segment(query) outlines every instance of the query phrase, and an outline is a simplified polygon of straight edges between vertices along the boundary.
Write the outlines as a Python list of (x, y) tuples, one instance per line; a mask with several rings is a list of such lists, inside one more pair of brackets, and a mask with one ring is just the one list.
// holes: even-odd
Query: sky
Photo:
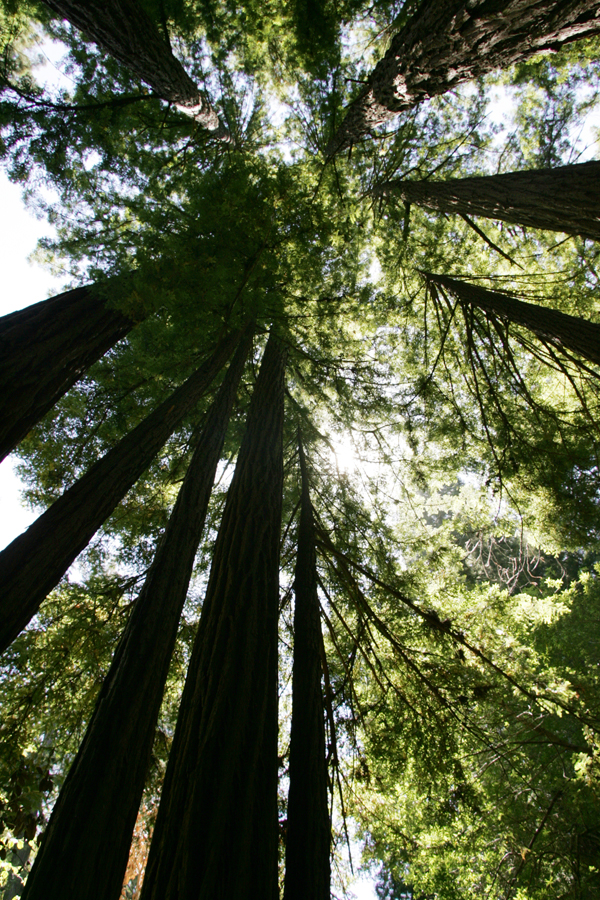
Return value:
[[(29, 262), (28, 258), (33, 251), (39, 238), (51, 234), (52, 230), (48, 223), (37, 219), (25, 208), (21, 196), (21, 188), (9, 182), (4, 172), (0, 170), (0, 267), (3, 289), (0, 295), (0, 316), (40, 301), (60, 291), (61, 283), (42, 267)], [(14, 471), (15, 459), (13, 454), (0, 463), (0, 550), (21, 533), (36, 517), (37, 513), (22, 506), (20, 499), (21, 485)]]

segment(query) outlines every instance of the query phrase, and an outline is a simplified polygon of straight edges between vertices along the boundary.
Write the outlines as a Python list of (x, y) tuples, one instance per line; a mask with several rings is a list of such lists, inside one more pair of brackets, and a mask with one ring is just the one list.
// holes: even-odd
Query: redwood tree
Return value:
[(59, 796), (25, 889), (23, 898), (60, 898), (79, 895), (105, 900), (117, 900), (121, 891), (132, 835), (148, 769), (160, 706), (178, 627), (209, 502), (210, 495), (240, 377), (253, 339), (249, 331), (243, 338), (217, 396), (209, 412), (170, 519), (101, 690), (91, 722)]
[(600, 366), (600, 325), (541, 305), (528, 303), (508, 294), (488, 290), (478, 285), (441, 275), (425, 273), (425, 277), (430, 285), (438, 286), (452, 294), (460, 301), (527, 328), (544, 340), (557, 346), (574, 352), (595, 364)]
[(393, 38), (389, 49), (370, 75), (366, 85), (348, 108), (345, 118), (327, 148), (330, 156), (358, 141), (379, 124), (431, 97), (445, 93), (461, 83), (524, 60), (542, 50), (555, 50), (564, 44), (600, 32), (600, 10), (596, 0), (430, 0), (424, 0), (416, 12)]
[(137, 76), (150, 85), (159, 97), (175, 105), (183, 112), (191, 116), (204, 128), (222, 140), (229, 140), (229, 134), (205, 95), (194, 82), (173, 54), (167, 39), (163, 37), (138, 0), (43, 0), (51, 9), (79, 29), (103, 50), (117, 59), (126, 66)]
[(557, 167), (552, 169), (528, 170), (488, 176), (479, 176), (441, 181), (389, 181), (375, 189), (378, 194), (394, 193), (407, 202), (448, 213), (481, 216), (521, 225), (578, 235), (598, 241), (600, 237), (600, 161), (590, 161), (585, 163)]
[(36, 613), (40, 604), (124, 496), (148, 466), (162, 445), (192, 409), (230, 356), (238, 334), (232, 333), (222, 339), (214, 353), (197, 371), (151, 414), (94, 465), (24, 532), (0, 553), (0, 652), (6, 648)]
[(282, 440), (286, 347), (272, 331), (266, 347), (212, 559), (211, 573), (182, 699), (141, 895), (144, 900), (212, 900), (229, 897), (239, 900), (276, 900), (278, 895), (277, 746), (278, 724), (277, 667), (279, 586), (279, 550), (283, 477)]
[(71, 290), (0, 318), (0, 460), (4, 459), (71, 386), (101, 357), (136, 324), (134, 319), (107, 305), (105, 293), (93, 285)]
[(284, 900), (330, 900), (330, 855), (331, 831), (327, 793), (328, 786), (321, 672), (322, 639), (317, 581), (315, 535), (313, 513), (310, 497), (306, 461), (300, 438), (299, 451), (302, 487), (300, 517), (295, 575), (294, 648), (288, 808)]

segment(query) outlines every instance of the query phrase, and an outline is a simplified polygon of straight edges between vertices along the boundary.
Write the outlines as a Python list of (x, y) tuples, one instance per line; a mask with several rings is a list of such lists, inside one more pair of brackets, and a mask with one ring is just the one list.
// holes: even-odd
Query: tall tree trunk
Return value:
[(284, 900), (330, 900), (330, 853), (331, 833), (327, 793), (327, 772), (323, 700), (321, 684), (321, 657), (322, 639), (317, 581), (314, 523), (309, 491), (307, 469), (301, 440), (299, 435), (299, 449), (302, 484), (302, 494), (295, 578), (294, 647), (288, 810)]
[(575, 352), (596, 365), (600, 365), (600, 325), (581, 318), (572, 316), (540, 305), (525, 302), (507, 294), (490, 291), (477, 285), (451, 278), (447, 276), (423, 273), (428, 282), (449, 292), (459, 300), (533, 331), (539, 337), (561, 348)]
[(58, 582), (70, 565), (148, 466), (160, 448), (186, 415), (190, 412), (227, 360), (239, 335), (234, 333), (222, 340), (213, 355), (180, 387), (152, 413), (90, 469), (26, 530), (0, 553), (0, 653), (8, 646), (36, 613), (41, 602)]
[(243, 338), (207, 418), (176, 503), (144, 585), (138, 597), (98, 699), (93, 716), (77, 756), (64, 783), (23, 894), (24, 900), (69, 900), (87, 896), (96, 900), (119, 900), (134, 826), (144, 787), (161, 702), (179, 622), (205, 520), (210, 495), (239, 381), (253, 338), (249, 331)]
[(520, 171), (490, 176), (480, 176), (440, 181), (391, 181), (376, 187), (376, 194), (393, 193), (400, 196), (405, 202), (449, 213), (480, 216), (526, 226), (578, 235), (600, 241), (600, 161), (591, 161), (582, 164), (562, 166), (550, 169)]
[(214, 552), (209, 582), (188, 673), (141, 895), (144, 900), (211, 900), (218, 898), (276, 900), (278, 894), (277, 747), (278, 725), (277, 673), (279, 577), (279, 550), (283, 478), (282, 449), (285, 349), (272, 332), (265, 351)]
[(0, 461), (11, 452), (33, 427), (89, 368), (134, 327), (134, 319), (106, 306), (106, 298), (91, 286), (74, 289), (0, 318)]
[(151, 86), (159, 97), (174, 104), (183, 112), (191, 116), (203, 127), (220, 139), (229, 141), (230, 135), (206, 97), (190, 77), (173, 54), (167, 41), (160, 33), (141, 5), (137, 0), (43, 0), (51, 9), (80, 30), (103, 50), (113, 56), (127, 67), (138, 77)]
[(349, 107), (344, 120), (328, 147), (328, 156), (333, 155), (361, 139), (375, 126), (431, 97), (442, 94), (464, 82), (524, 60), (541, 50), (555, 50), (564, 44), (600, 32), (600, 9), (596, 0), (424, 0), (417, 11), (394, 37), (388, 51), (372, 72), (365, 87)]

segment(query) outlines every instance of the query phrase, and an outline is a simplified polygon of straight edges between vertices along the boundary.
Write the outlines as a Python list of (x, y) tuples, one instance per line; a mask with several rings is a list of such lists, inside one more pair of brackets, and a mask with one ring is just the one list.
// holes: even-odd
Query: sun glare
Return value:
[(331, 439), (330, 443), (335, 463), (340, 473), (348, 473), (356, 469), (359, 464), (354, 445), (350, 436), (337, 436)]

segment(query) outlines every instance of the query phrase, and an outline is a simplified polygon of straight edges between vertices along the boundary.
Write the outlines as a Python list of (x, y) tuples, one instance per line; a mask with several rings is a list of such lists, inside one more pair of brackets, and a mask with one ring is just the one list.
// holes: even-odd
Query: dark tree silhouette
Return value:
[(464, 216), (480, 216), (525, 226), (562, 232), (600, 241), (600, 160), (540, 170), (528, 170), (488, 176), (478, 176), (437, 181), (392, 181), (379, 185), (373, 192), (380, 195), (395, 194), (406, 202), (447, 213), (457, 213)]
[(209, 900), (222, 896), (245, 900), (276, 900), (278, 893), (277, 745), (278, 725), (277, 666), (279, 586), (279, 551), (283, 474), (282, 447), (285, 347), (272, 332), (264, 355), (214, 551), (209, 582), (182, 699), (141, 895), (142, 900)]
[(8, 646), (37, 612), (39, 605), (60, 579), (77, 556), (148, 466), (160, 448), (186, 415), (191, 411), (230, 356), (239, 333), (232, 333), (222, 340), (212, 356), (181, 386), (151, 414), (125, 437), (43, 513), (31, 526), (0, 553), (0, 652)]
[(103, 290), (89, 286), (74, 289), (0, 318), (0, 461), (13, 450), (29, 431), (108, 349), (129, 332), (136, 324), (133, 319), (108, 306), (106, 300), (107, 285)]
[(118, 900), (128, 860), (131, 839), (145, 783), (165, 682), (198, 546), (201, 537), (213, 483), (239, 381), (253, 339), (250, 332), (242, 340), (207, 418), (168, 524), (119, 645), (97, 701), (93, 717), (55, 805), (52, 816), (23, 893), (24, 900), (62, 898), (79, 894), (103, 900)]
[(294, 649), (289, 777), (290, 781), (287, 820), (286, 861), (284, 900), (330, 900), (330, 869), (331, 827), (328, 806), (327, 788), (328, 784), (325, 739), (323, 698), (321, 685), (323, 644), (320, 619), (320, 607), (317, 589), (315, 530), (304, 449), (299, 435), (299, 451), (302, 487), (301, 506), (295, 574)]
[(508, 294), (488, 290), (478, 285), (441, 275), (423, 273), (429, 284), (440, 287), (454, 296), (461, 302), (480, 309), (528, 329), (544, 340), (560, 348), (572, 351), (600, 366), (600, 325), (541, 305), (528, 303)]

